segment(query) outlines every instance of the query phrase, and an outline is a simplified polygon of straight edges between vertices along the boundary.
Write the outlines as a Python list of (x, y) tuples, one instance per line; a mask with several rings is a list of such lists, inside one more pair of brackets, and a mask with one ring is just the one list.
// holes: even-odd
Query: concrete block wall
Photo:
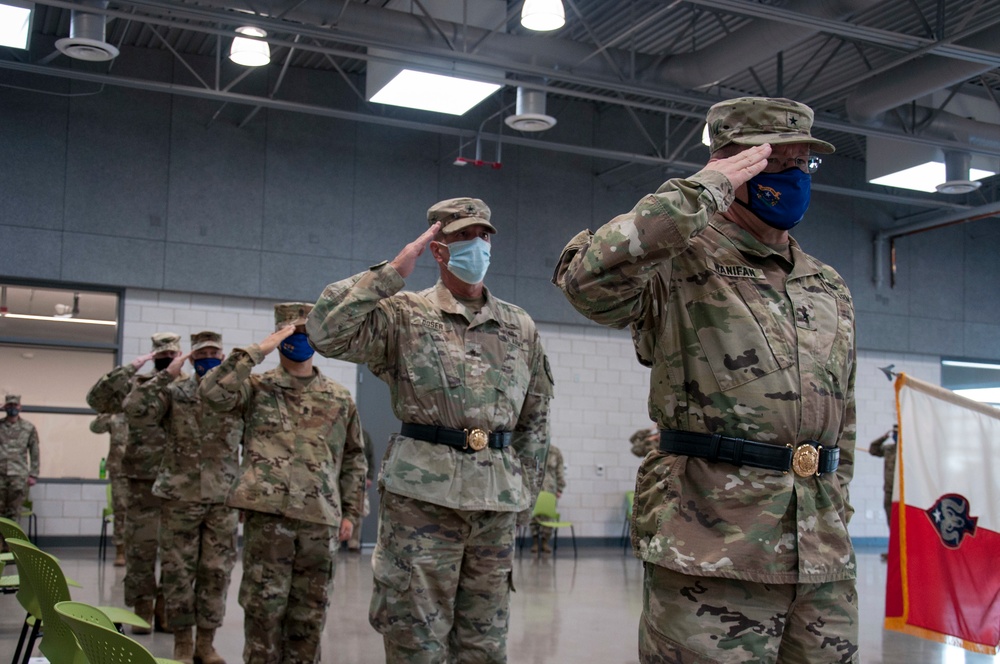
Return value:
[[(43, 478), (29, 490), (34, 512), (37, 517), (38, 537), (73, 537), (96, 538), (100, 535), (102, 510), (107, 504), (105, 482), (93, 480), (55, 480)], [(27, 530), (28, 525), (26, 520), (22, 520), (22, 526)]]

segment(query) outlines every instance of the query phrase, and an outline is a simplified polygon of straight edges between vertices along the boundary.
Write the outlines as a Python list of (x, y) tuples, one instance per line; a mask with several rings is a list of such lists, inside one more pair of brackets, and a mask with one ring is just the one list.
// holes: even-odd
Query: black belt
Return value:
[(808, 477), (835, 471), (839, 464), (840, 449), (835, 447), (825, 447), (816, 441), (805, 441), (794, 446), (778, 446), (730, 436), (660, 429), (660, 450), (664, 452), (707, 459), (712, 462), (721, 461), (739, 466), (744, 465), (785, 472), (791, 469), (799, 476)]
[(404, 436), (428, 442), (446, 445), (471, 453), (490, 447), (496, 449), (503, 449), (510, 446), (513, 433), (508, 431), (498, 432), (489, 432), (479, 428), (461, 430), (432, 425), (423, 425), (403, 422), (400, 433)]

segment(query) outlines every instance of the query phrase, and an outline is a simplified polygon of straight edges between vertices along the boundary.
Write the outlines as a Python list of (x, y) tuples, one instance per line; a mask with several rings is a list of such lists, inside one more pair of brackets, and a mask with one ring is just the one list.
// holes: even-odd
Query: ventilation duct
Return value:
[[(101, 14), (90, 13), (82, 10), (73, 9), (71, 13), (70, 37), (57, 40), (55, 44), (58, 50), (69, 57), (80, 60), (91, 61), (107, 61), (116, 57), (119, 53), (118, 49), (105, 41), (105, 16)], [(82, 4), (103, 9), (107, 7), (107, 1), (91, 1)]]
[(946, 181), (936, 186), (937, 193), (950, 194), (963, 194), (973, 192), (981, 186), (981, 182), (970, 180), (971, 154), (967, 152), (955, 151), (945, 151)]
[(555, 126), (557, 122), (556, 118), (546, 114), (546, 95), (544, 91), (517, 87), (515, 114), (505, 118), (504, 122), (514, 130), (524, 132), (539, 132), (547, 130)]

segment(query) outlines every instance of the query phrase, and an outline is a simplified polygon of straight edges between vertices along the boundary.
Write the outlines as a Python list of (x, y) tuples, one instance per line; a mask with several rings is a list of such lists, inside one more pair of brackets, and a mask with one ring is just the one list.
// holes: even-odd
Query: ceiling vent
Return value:
[(507, 116), (504, 120), (507, 125), (515, 130), (523, 132), (539, 132), (548, 130), (557, 124), (557, 119), (546, 114), (546, 96), (544, 91), (527, 89), (523, 87), (517, 87), (516, 110), (515, 115)]
[(936, 185), (937, 192), (944, 194), (965, 194), (977, 190), (983, 183), (970, 179), (971, 153), (956, 151), (945, 151), (946, 182)]
[[(120, 50), (105, 41), (105, 16), (74, 9), (71, 14), (70, 37), (57, 40), (55, 44), (58, 50), (69, 57), (80, 60), (101, 62), (110, 60), (118, 56)], [(88, 2), (91, 6), (103, 8), (107, 6), (107, 2)]]

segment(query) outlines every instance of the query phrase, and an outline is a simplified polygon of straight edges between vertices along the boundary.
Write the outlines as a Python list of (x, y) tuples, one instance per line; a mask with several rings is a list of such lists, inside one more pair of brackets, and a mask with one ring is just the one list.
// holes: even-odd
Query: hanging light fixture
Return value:
[(267, 36), (266, 30), (252, 26), (241, 26), (235, 30), (240, 36), (235, 37), (232, 43), (229, 56), (232, 61), (243, 66), (256, 67), (270, 64), (270, 52), (269, 43), (261, 40)]
[(521, 18), (522, 27), (536, 31), (551, 31), (562, 27), (565, 23), (565, 14), (563, 5), (561, 0), (525, 0), (522, 7)]

